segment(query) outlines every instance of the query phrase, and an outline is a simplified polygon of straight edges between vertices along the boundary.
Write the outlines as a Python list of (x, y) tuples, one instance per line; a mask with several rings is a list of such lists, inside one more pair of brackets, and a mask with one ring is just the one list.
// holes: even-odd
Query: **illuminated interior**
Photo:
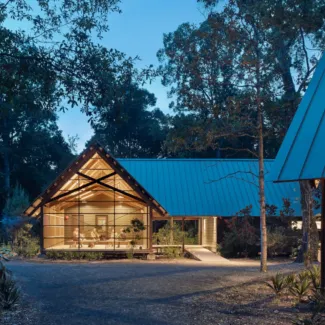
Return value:
[[(43, 207), (43, 245), (45, 250), (79, 250), (127, 250), (131, 248), (138, 250), (147, 249), (149, 245), (148, 239), (150, 234), (149, 223), (149, 208), (141, 196), (128, 185), (126, 181), (119, 176), (96, 152), (71, 178), (67, 180)], [(144, 230), (137, 231), (131, 225), (132, 220), (140, 221), (143, 226)]]

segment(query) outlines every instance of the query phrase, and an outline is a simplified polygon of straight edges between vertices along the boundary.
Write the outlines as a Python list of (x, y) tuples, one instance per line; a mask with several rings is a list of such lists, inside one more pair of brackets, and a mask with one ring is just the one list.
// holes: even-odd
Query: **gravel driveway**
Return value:
[[(214, 294), (231, 287), (240, 282), (246, 282), (261, 276), (258, 270), (258, 262), (248, 265), (244, 263), (240, 264), (219, 266), (203, 265), (198, 262), (177, 262), (172, 263), (150, 262), (119, 262), (77, 264), (69, 263), (39, 263), (13, 261), (7, 264), (14, 273), (25, 294), (23, 303), (27, 305), (26, 310), (36, 310), (30, 313), (28, 324), (64, 325), (139, 324), (173, 325), (180, 324), (219, 324), (218, 317), (213, 311), (211, 304), (195, 308), (197, 300), (202, 296)], [(298, 267), (292, 264), (282, 264), (272, 267), (276, 269), (290, 270)]]

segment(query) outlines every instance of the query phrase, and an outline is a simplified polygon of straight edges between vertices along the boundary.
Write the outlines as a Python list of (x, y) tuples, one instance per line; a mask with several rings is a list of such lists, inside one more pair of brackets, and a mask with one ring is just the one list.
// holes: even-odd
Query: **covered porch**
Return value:
[[(180, 229), (183, 234), (182, 238), (178, 238), (174, 240), (173, 231), (171, 234), (170, 244), (166, 245), (161, 245), (153, 241), (152, 249), (153, 248), (159, 251), (168, 246), (171, 247), (180, 247), (184, 251), (188, 248), (203, 247), (215, 252), (217, 251), (217, 237), (218, 217), (214, 216), (200, 217), (195, 217), (191, 216), (185, 217), (160, 217), (153, 213), (152, 228), (154, 232), (158, 230), (157, 224), (164, 222), (170, 222), (171, 228), (175, 230)], [(187, 236), (190, 231), (191, 236)]]

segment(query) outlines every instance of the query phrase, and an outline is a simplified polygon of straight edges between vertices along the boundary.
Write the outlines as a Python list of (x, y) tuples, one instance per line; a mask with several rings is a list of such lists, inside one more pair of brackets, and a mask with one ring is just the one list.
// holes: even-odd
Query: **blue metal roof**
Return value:
[(275, 181), (293, 181), (301, 179), (317, 179), (325, 177), (325, 152), (324, 148), (325, 138), (325, 52), (319, 62), (313, 77), (296, 113), (276, 158), (275, 162), (272, 168), (272, 172), (271, 179)]
[[(242, 209), (251, 204), (253, 216), (259, 216), (258, 179), (253, 174), (258, 174), (258, 161), (247, 159), (131, 159), (117, 159), (120, 163), (172, 216), (218, 216), (229, 217), (233, 216)], [(266, 184), (266, 202), (282, 208), (282, 198), (289, 198), (297, 216), (301, 216), (299, 183), (287, 183), (275, 184), (269, 180)], [(265, 170), (269, 173), (274, 160), (265, 160)]]

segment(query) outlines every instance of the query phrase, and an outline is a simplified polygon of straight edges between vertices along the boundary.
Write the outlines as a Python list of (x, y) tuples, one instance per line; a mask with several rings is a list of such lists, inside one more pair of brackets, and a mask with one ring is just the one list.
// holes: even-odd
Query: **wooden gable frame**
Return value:
[[(39, 196), (36, 199), (23, 213), (27, 216), (38, 216), (42, 208), (45, 204), (63, 196), (63, 194), (53, 198), (53, 195), (75, 174), (80, 174), (84, 177), (86, 176), (78, 171), (94, 156), (95, 152), (112, 168), (114, 172), (99, 179), (94, 179), (90, 177), (86, 177), (90, 182), (82, 186), (83, 189), (96, 183), (102, 186), (101, 180), (117, 174), (141, 197), (139, 198), (135, 198), (147, 204), (151, 208), (158, 212), (162, 216), (168, 215), (167, 211), (136, 181), (121, 164), (98, 143), (96, 142), (84, 150), (72, 163), (69, 167), (65, 169), (49, 187)], [(110, 186), (111, 189), (119, 192), (121, 191)], [(104, 184), (105, 188), (110, 185)], [(129, 196), (132, 194), (123, 193)], [(71, 190), (76, 192), (77, 189)]]

